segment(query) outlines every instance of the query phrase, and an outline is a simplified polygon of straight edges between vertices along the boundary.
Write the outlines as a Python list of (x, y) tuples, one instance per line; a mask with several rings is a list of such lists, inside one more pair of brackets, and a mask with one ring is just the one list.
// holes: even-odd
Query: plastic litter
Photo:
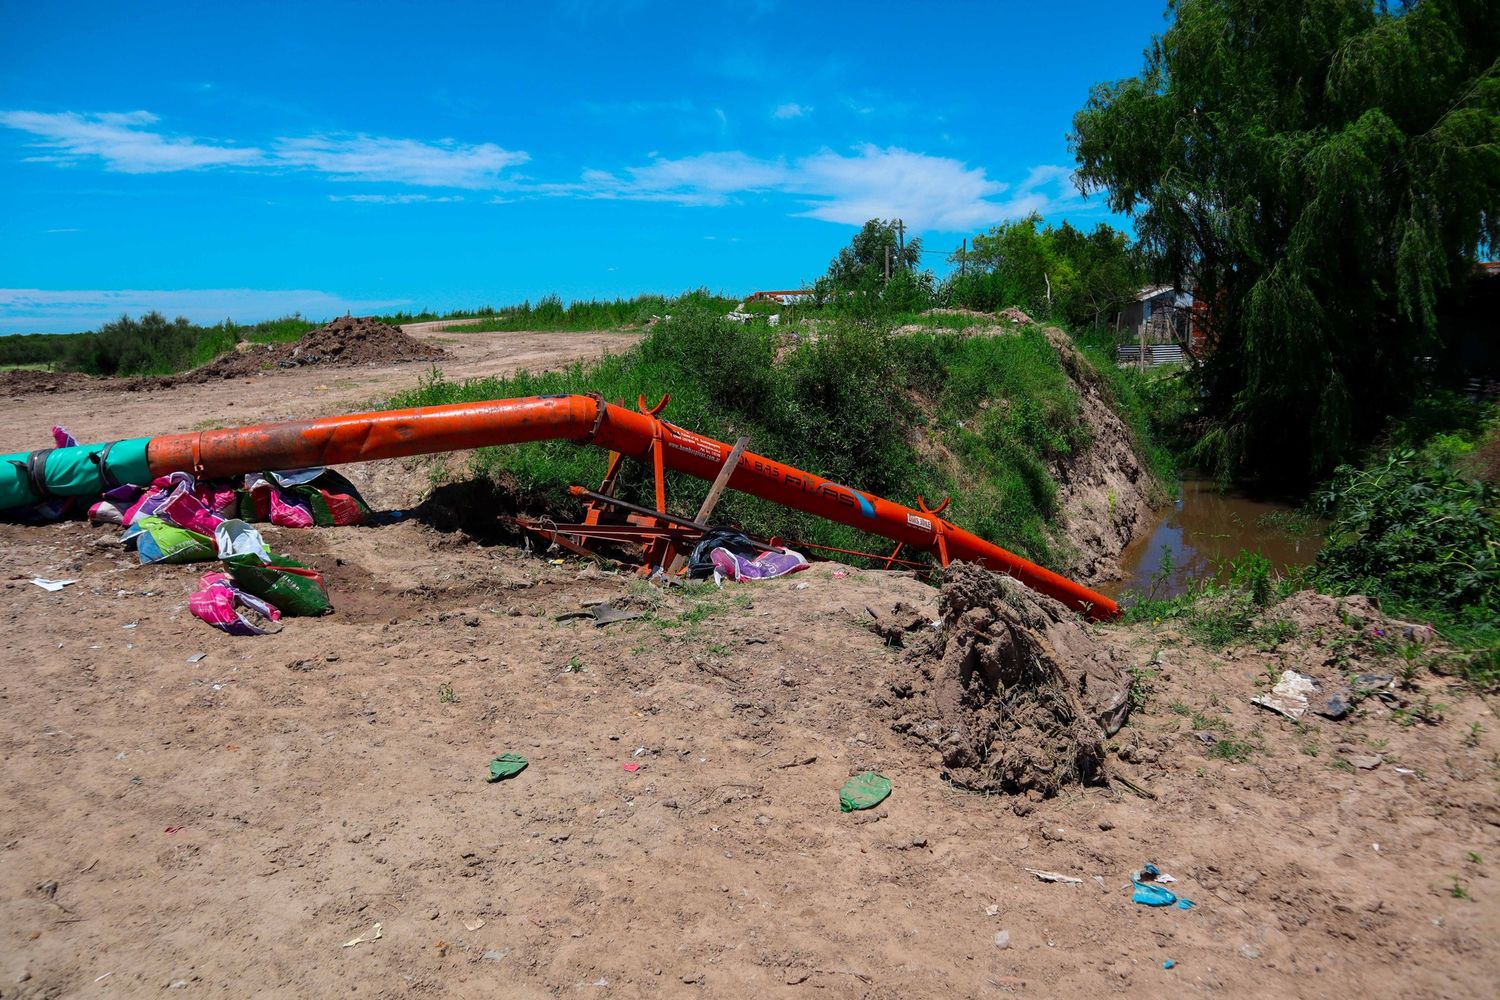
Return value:
[(1314, 678), (1289, 670), (1283, 672), (1280, 679), (1270, 692), (1251, 699), (1252, 704), (1267, 708), (1295, 721), (1300, 719), (1307, 711), (1309, 706), (1309, 696), (1318, 689)]
[[(280, 630), (281, 613), (275, 606), (234, 586), (229, 575), (217, 572), (204, 575), (200, 580), (200, 589), (189, 597), (189, 609), (194, 616), (231, 635), (244, 636), (272, 634)], [(188, 662), (198, 662), (191, 656)], [(198, 659), (207, 654), (197, 654)]]
[(30, 580), (32, 584), (36, 585), (49, 592), (56, 592), (61, 590), (67, 586), (79, 582), (74, 579), (55, 580), (37, 577)]
[(1028, 868), (1023, 869), (1040, 880), (1045, 882), (1069, 884), (1082, 884), (1083, 879), (1074, 877), (1051, 871)]
[(633, 773), (638, 772), (642, 766), (638, 763), (629, 762), (622, 764), (623, 770)]
[(553, 617), (554, 621), (561, 622), (573, 620), (592, 619), (595, 627), (601, 627), (618, 622), (638, 619), (646, 616), (646, 611), (617, 608), (607, 603), (601, 602), (582, 610), (567, 612)]
[(232, 519), (222, 521), (214, 527), (213, 532), (220, 559), (228, 559), (238, 556), (254, 556), (263, 564), (271, 562), (271, 555), (259, 531), (243, 520)]
[(888, 778), (873, 771), (866, 771), (848, 780), (842, 787), (839, 794), (841, 813), (872, 808), (882, 802), (892, 793), (892, 783)]
[(1148, 863), (1132, 874), (1131, 881), (1134, 888), (1132, 896), (1133, 901), (1139, 904), (1154, 907), (1169, 907), (1175, 905), (1177, 909), (1187, 910), (1196, 906), (1193, 901), (1178, 896), (1161, 883), (1165, 881), (1177, 881), (1171, 875), (1164, 875), (1154, 863)]
[(269, 562), (262, 562), (257, 554), (244, 554), (224, 560), (233, 584), (245, 592), (267, 601), (289, 616), (317, 616), (332, 609), (321, 574), (297, 561), (283, 556), (271, 556)]
[(375, 941), (382, 937), (382, 923), (376, 922), (370, 931), (351, 940), (345, 943), (340, 947), (347, 948), (354, 947), (361, 943), (366, 943)]
[(124, 537), (125, 541), (135, 540), (138, 557), (142, 564), (162, 562), (176, 564), (216, 559), (217, 549), (212, 539), (203, 534), (179, 527), (153, 514), (134, 518)]
[(738, 581), (776, 578), (806, 569), (809, 565), (806, 557), (790, 549), (760, 553), (753, 558), (748, 558), (727, 548), (722, 547), (711, 550), (710, 557), (714, 570), (713, 575), (716, 585), (725, 580)]
[(1172, 906), (1176, 901), (1176, 896), (1168, 889), (1154, 883), (1133, 881), (1134, 886), (1133, 901), (1139, 904), (1155, 907)]
[(529, 763), (527, 759), (516, 754), (506, 753), (492, 759), (489, 765), (489, 774), (486, 780), (491, 783), (500, 781), (517, 775), (526, 769)]
[(1165, 970), (1172, 970), (1176, 965), (1175, 960), (1168, 959), (1163, 962), (1162, 967)]

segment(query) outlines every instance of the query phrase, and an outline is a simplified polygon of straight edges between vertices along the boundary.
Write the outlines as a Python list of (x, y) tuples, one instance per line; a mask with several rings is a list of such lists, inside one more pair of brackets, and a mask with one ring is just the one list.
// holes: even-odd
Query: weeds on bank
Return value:
[[(1159, 599), (1147, 596), (1126, 601), (1125, 620), (1129, 622), (1180, 622), (1194, 639), (1213, 649), (1219, 649), (1246, 640), (1266, 652), (1296, 636), (1296, 625), (1287, 617), (1266, 617), (1266, 609), (1298, 588), (1297, 577), (1276, 574), (1266, 556), (1244, 549), (1236, 557), (1219, 563), (1214, 574), (1196, 582), (1189, 590), (1173, 598)], [(1167, 552), (1148, 596), (1171, 573), (1171, 558)]]
[(1391, 430), (1389, 450), (1363, 467), (1342, 466), (1314, 497), (1314, 509), (1331, 520), (1312, 580), (1321, 588), (1338, 594), (1363, 593), (1380, 599), (1385, 610), (1396, 617), (1429, 621), (1456, 651), (1450, 662), (1435, 664), (1485, 688), (1500, 687), (1500, 513), (1500, 492), (1475, 458), (1500, 443), (1500, 407), (1473, 404), (1452, 394), (1437, 393), (1417, 405)]
[[(870, 493), (911, 504), (917, 496), (956, 498), (948, 516), (960, 526), (1037, 562), (1055, 562), (1052, 540), (1059, 508), (1050, 466), (1089, 444), (1090, 434), (1077, 391), (1057, 351), (1038, 327), (1027, 328), (1010, 337), (976, 338), (947, 333), (890, 336), (887, 318), (821, 317), (818, 337), (786, 353), (780, 329), (759, 323), (735, 324), (704, 303), (680, 301), (633, 349), (564, 371), (452, 382), (435, 371), (417, 387), (390, 401), (391, 406), (408, 407), (530, 395), (595, 391), (607, 400), (672, 399), (664, 415), (675, 424), (727, 441), (747, 433), (755, 451)], [(544, 442), (477, 451), (472, 473), (503, 483), (522, 506), (567, 515), (578, 513), (568, 485), (596, 483), (603, 475), (605, 454), (565, 442)], [(717, 507), (716, 520), (797, 542), (876, 552), (889, 550), (889, 541), (743, 494), (730, 491)], [(674, 507), (693, 510), (705, 496), (710, 484), (669, 472), (669, 490)], [(651, 500), (649, 476), (630, 462), (618, 490), (624, 500)]]

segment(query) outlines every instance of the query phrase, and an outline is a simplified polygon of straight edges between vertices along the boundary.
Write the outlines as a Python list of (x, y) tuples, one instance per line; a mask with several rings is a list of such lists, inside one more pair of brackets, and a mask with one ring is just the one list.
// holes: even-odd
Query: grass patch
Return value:
[(1276, 574), (1269, 560), (1257, 552), (1243, 550), (1234, 558), (1219, 562), (1214, 572), (1182, 594), (1164, 600), (1132, 593), (1125, 598), (1125, 622), (1180, 623), (1191, 637), (1214, 650), (1245, 641), (1267, 651), (1296, 635), (1296, 625), (1284, 616), (1266, 617), (1265, 610), (1300, 587), (1300, 576)]
[(1223, 738), (1214, 743), (1206, 752), (1209, 757), (1235, 763), (1241, 763), (1247, 760), (1259, 748), (1247, 741), (1233, 738)]

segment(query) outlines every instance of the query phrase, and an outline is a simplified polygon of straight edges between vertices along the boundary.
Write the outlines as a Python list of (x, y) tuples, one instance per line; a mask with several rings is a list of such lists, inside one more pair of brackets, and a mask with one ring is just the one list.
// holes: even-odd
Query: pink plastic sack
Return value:
[[(225, 573), (211, 573), (203, 576), (200, 581), (201, 589), (190, 596), (189, 609), (196, 617), (231, 635), (244, 636), (268, 634), (279, 630), (280, 611), (273, 606), (234, 587)], [(263, 625), (249, 619), (241, 608), (251, 610), (268, 624)]]

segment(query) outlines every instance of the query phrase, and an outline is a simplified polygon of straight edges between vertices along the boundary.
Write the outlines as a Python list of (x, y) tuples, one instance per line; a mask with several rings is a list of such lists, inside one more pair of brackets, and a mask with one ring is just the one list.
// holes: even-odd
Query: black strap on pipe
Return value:
[(110, 450), (116, 442), (110, 442), (105, 444), (99, 452), (89, 452), (89, 458), (96, 466), (105, 492), (121, 485), (107, 465)]
[(34, 498), (39, 501), (51, 498), (55, 495), (46, 486), (45, 470), (47, 459), (54, 448), (47, 448), (30, 452), (24, 462), (17, 460), (10, 460), (11, 464), (25, 476)]

